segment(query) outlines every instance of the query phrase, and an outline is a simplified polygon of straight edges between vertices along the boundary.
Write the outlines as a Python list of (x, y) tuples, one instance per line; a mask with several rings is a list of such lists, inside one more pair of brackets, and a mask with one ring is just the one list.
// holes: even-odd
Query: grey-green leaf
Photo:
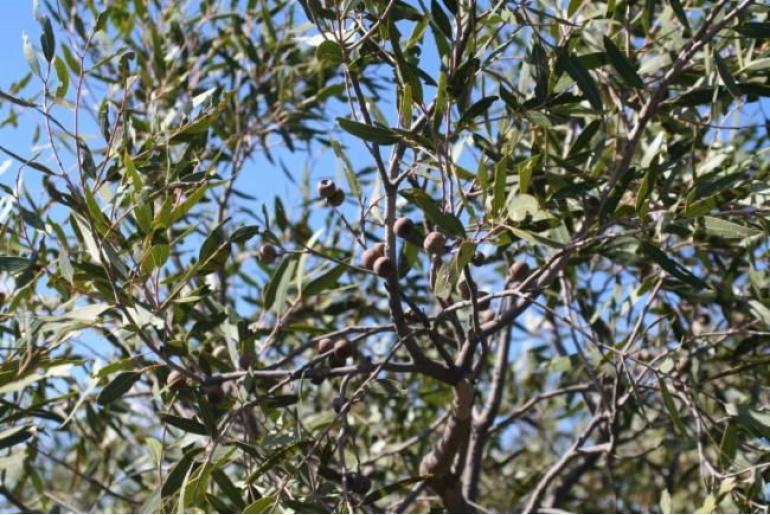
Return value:
[(603, 40), (608, 59), (613, 67), (627, 84), (633, 87), (639, 88), (643, 88), (644, 84), (633, 65), (624, 54), (612, 41), (609, 37), (604, 36)]
[(107, 386), (105, 386), (97, 397), (97, 403), (101, 405), (106, 405), (116, 400), (129, 391), (134, 384), (140, 379), (141, 373), (132, 371), (119, 373)]
[(344, 118), (336, 118), (341, 128), (350, 134), (366, 141), (382, 145), (392, 145), (399, 141), (400, 137), (396, 132), (388, 128), (372, 126)]

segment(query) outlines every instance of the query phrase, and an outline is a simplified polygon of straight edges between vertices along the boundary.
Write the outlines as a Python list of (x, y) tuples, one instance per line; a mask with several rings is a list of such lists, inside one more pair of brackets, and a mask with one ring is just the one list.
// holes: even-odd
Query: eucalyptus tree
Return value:
[(13, 164), (4, 175), (0, 267), (4, 276), (0, 386), (0, 492), (5, 507), (28, 511), (241, 512), (766, 511), (770, 428), (770, 296), (768, 292), (768, 122), (764, 111), (770, 91), (770, 8), (752, 0), (553, 1), (397, 0), (100, 1), (50, 0), (36, 11), (41, 33), (23, 40), (30, 72), (1, 92), (3, 127), (25, 117), (37, 122), (30, 148), (0, 148)]

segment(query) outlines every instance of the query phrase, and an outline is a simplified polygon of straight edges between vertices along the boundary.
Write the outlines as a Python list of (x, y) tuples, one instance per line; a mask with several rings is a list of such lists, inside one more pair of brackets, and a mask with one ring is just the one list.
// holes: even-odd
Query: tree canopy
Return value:
[(770, 7), (752, 0), (429, 0), (199, 0), (46, 0), (34, 8), (41, 30), (23, 39), (29, 73), (0, 85), (0, 124), (11, 132), (23, 116), (37, 124), (29, 147), (0, 148), (7, 160), (0, 182), (0, 357), (0, 508), (26, 511), (293, 513), (322, 512), (732, 512), (767, 512), (770, 499), (770, 298), (768, 262), (770, 146)]

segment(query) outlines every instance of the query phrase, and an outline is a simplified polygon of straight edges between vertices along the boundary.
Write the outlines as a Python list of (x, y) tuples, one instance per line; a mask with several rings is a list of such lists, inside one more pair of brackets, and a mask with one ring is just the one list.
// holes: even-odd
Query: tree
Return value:
[[(33, 150), (0, 148), (15, 164), (16, 175), (3, 184), (1, 267), (8, 287), (2, 299), (0, 491), (5, 507), (28, 511), (474, 511), (767, 511), (770, 306), (768, 287), (768, 122), (763, 110), (770, 95), (770, 9), (755, 1), (430, 1), (195, 2), (59, 0), (38, 13), (41, 39), (24, 40), (31, 73), (1, 92), (4, 125), (14, 125), (21, 112), (38, 120)], [(264, 197), (259, 183), (290, 180), (301, 202)], [(325, 152), (339, 172), (295, 172), (296, 164)]]

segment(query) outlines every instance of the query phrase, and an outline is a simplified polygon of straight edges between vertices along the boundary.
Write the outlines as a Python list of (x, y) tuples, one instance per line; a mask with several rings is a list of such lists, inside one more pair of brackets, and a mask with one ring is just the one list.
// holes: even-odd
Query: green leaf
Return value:
[(226, 95), (213, 110), (190, 123), (182, 127), (173, 134), (169, 140), (170, 143), (181, 143), (187, 140), (189, 136), (197, 135), (206, 132), (211, 125), (218, 119), (229, 103), (230, 97)]
[(741, 97), (741, 93), (736, 82), (727, 65), (716, 51), (713, 55), (719, 75), (723, 83), (732, 96), (736, 98)]
[(636, 88), (644, 88), (644, 84), (633, 65), (628, 59), (612, 41), (609, 37), (604, 36), (603, 40), (608, 59), (613, 67), (627, 84)]
[(0, 432), (0, 449), (5, 449), (29, 439), (34, 433), (34, 426), (30, 425), (26, 425), (8, 429), (4, 431)]
[(54, 58), (54, 65), (57, 77), (59, 84), (56, 90), (55, 95), (57, 98), (61, 98), (65, 97), (69, 86), (69, 72), (64, 61), (58, 56)]
[(97, 403), (101, 405), (106, 405), (116, 400), (131, 389), (131, 387), (141, 378), (141, 373), (132, 371), (127, 372), (122, 372), (115, 377), (108, 385), (103, 388), (97, 397)]
[(148, 252), (144, 256), (141, 262), (141, 266), (144, 272), (149, 274), (155, 270), (160, 268), (164, 265), (168, 258), (170, 253), (170, 246), (166, 243), (159, 243), (151, 246)]
[(169, 226), (174, 222), (183, 216), (202, 199), (209, 187), (209, 186), (206, 182), (198, 187), (183, 201), (178, 204), (172, 209), (167, 226)]
[(693, 274), (685, 267), (670, 258), (662, 251), (650, 243), (646, 242), (641, 242), (640, 249), (649, 257), (659, 264), (664, 270), (680, 280), (697, 288), (705, 289), (709, 286), (702, 280)]
[(540, 162), (540, 154), (538, 154), (517, 165), (517, 167), (519, 178), (519, 194), (526, 194), (529, 188), (534, 171), (538, 166)]
[(594, 109), (599, 110), (603, 110), (603, 105), (598, 87), (590, 73), (585, 67), (581, 60), (575, 56), (567, 53), (563, 48), (559, 50), (561, 63), (563, 68), (576, 83), (581, 91)]
[(53, 29), (49, 18), (45, 17), (42, 22), (43, 28), (43, 32), (40, 37), (41, 46), (44, 56), (49, 63), (52, 62), (55, 51), (55, 39)]
[(302, 290), (302, 297), (305, 298), (322, 293), (327, 290), (335, 288), (338, 286), (338, 280), (343, 273), (345, 272), (347, 267), (340, 265), (338, 265), (308, 282), (306, 286)]
[(470, 242), (464, 241), (457, 252), (452, 259), (442, 264), (437, 273), (434, 288), (434, 292), (436, 296), (445, 300), (449, 298), (462, 273), (464, 268), (470, 261), (475, 251), (475, 245)]
[(224, 231), (220, 225), (212, 231), (200, 247), (198, 261), (201, 267), (199, 271), (202, 275), (218, 271), (226, 262), (230, 255), (231, 247), (230, 240), (226, 238)]
[(275, 395), (275, 396), (263, 399), (260, 406), (264, 409), (273, 409), (280, 408), (296, 404), (299, 402), (299, 396), (292, 394), (286, 394), (282, 395)]
[(770, 38), (770, 22), (747, 22), (740, 25), (734, 29), (741, 34), (749, 38), (762, 39)]
[(160, 415), (160, 419), (164, 422), (172, 426), (187, 432), (202, 435), (210, 435), (203, 424), (193, 419), (185, 418), (166, 413)]
[(277, 500), (276, 496), (267, 496), (256, 500), (250, 504), (244, 509), (242, 513), (247, 514), (269, 513), (273, 513), (273, 506), (276, 504)]
[(668, 490), (664, 489), (661, 493), (660, 504), (661, 512), (665, 514), (670, 514), (674, 513), (672, 506), (672, 501), (671, 496)]
[(278, 301), (284, 294), (279, 295), (281, 289), (286, 289), (292, 278), (294, 266), (290, 269), (289, 264), (296, 264), (296, 255), (292, 254), (284, 257), (279, 265), (273, 273), (263, 289), (263, 308), (267, 310), (273, 309), (274, 305), (278, 305)]
[(247, 484), (252, 484), (267, 471), (270, 470), (279, 463), (288, 458), (295, 451), (305, 446), (309, 443), (305, 441), (298, 441), (287, 445), (275, 452), (261, 463), (259, 467), (253, 471), (247, 480)]
[(727, 239), (741, 239), (756, 236), (763, 232), (759, 229), (745, 226), (719, 218), (704, 215), (703, 220), (705, 230), (707, 234)]
[(102, 212), (94, 195), (90, 188), (86, 187), (84, 193), (88, 212), (97, 232), (102, 236), (106, 236), (111, 230), (110, 223), (106, 216)]
[(472, 104), (462, 115), (457, 125), (461, 127), (472, 122), (477, 117), (485, 113), (498, 98), (497, 96), (487, 96)]
[(137, 361), (137, 357), (130, 357), (128, 358), (122, 359), (109, 364), (99, 369), (95, 376), (97, 378), (101, 380), (106, 378), (110, 375), (116, 372), (136, 367)]
[(241, 510), (245, 507), (245, 503), (243, 500), (241, 492), (232, 482), (226, 473), (225, 473), (220, 469), (214, 469), (212, 472), (212, 477), (223, 493), (227, 496), (230, 501), (237, 509)]
[(678, 410), (668, 389), (665, 382), (662, 377), (658, 377), (659, 386), (665, 405), (674, 424), (674, 427), (677, 433), (681, 436), (687, 436), (687, 431), (680, 417)]
[(573, 16), (578, 9), (583, 3), (583, 0), (570, 0), (567, 10), (567, 15), (571, 17), (572, 16)]
[(492, 216), (498, 216), (505, 205), (506, 193), (507, 173), (509, 160), (507, 157), (503, 157), (495, 166), (494, 171), (494, 182), (492, 202)]
[(726, 470), (730, 467), (734, 460), (736, 455), (738, 444), (738, 428), (733, 420), (729, 420), (724, 430), (720, 444), (720, 463), (723, 470)]
[(167, 497), (175, 493), (181, 486), (190, 468), (193, 463), (193, 459), (195, 455), (201, 452), (201, 449), (194, 449), (184, 455), (180, 461), (173, 467), (161, 489), (161, 494), (163, 497)]
[(437, 27), (447, 38), (451, 38), (452, 34), (452, 27), (448, 17), (436, 0), (431, 0), (431, 16)]
[(415, 476), (395, 482), (378, 489), (371, 492), (363, 499), (362, 504), (371, 504), (392, 493), (419, 482), (426, 478), (419, 476)]
[(230, 240), (234, 243), (244, 243), (260, 233), (260, 227), (257, 225), (248, 225), (237, 228), (232, 234)]
[(341, 47), (337, 42), (329, 40), (325, 40), (317, 46), (315, 55), (318, 60), (325, 63), (337, 65), (343, 62), (343, 53)]
[(332, 148), (337, 158), (342, 162), (347, 181), (351, 192), (356, 197), (361, 197), (361, 188), (360, 183), (350, 161), (338, 141), (331, 140)]
[(669, 0), (671, 6), (674, 14), (683, 26), (685, 30), (684, 36), (688, 38), (691, 32), (691, 28), (685, 11), (680, 1), (681, 0)]
[(6, 272), (12, 274), (20, 273), (28, 269), (32, 265), (32, 261), (26, 258), (10, 256), (0, 256), (0, 272)]
[(430, 221), (448, 233), (458, 237), (465, 237), (465, 229), (459, 219), (451, 213), (444, 213), (439, 204), (424, 191), (420, 189), (408, 189), (399, 191), (402, 196), (419, 207)]
[(344, 118), (336, 118), (341, 128), (350, 134), (366, 141), (382, 145), (392, 145), (396, 143), (400, 140), (400, 136), (392, 129), (367, 125)]
[(770, 438), (770, 412), (759, 411), (741, 407), (736, 415), (735, 420), (738, 424), (756, 436), (767, 439)]
[(709, 514), (714, 512), (716, 508), (717, 502), (716, 504), (716, 499), (713, 495), (709, 495), (704, 501), (700, 508), (694, 512), (697, 514)]
[(41, 71), (39, 62), (36, 54), (34, 49), (31, 44), (27, 35), (22, 33), (23, 47), (23, 53), (24, 57), (33, 73), (37, 75), (37, 76), (41, 76)]
[(644, 176), (636, 196), (635, 203), (635, 208), (640, 217), (644, 218), (649, 210), (649, 203), (647, 203), (650, 193), (653, 189), (657, 178), (657, 173), (658, 169), (653, 160), (653, 164), (648, 169)]

